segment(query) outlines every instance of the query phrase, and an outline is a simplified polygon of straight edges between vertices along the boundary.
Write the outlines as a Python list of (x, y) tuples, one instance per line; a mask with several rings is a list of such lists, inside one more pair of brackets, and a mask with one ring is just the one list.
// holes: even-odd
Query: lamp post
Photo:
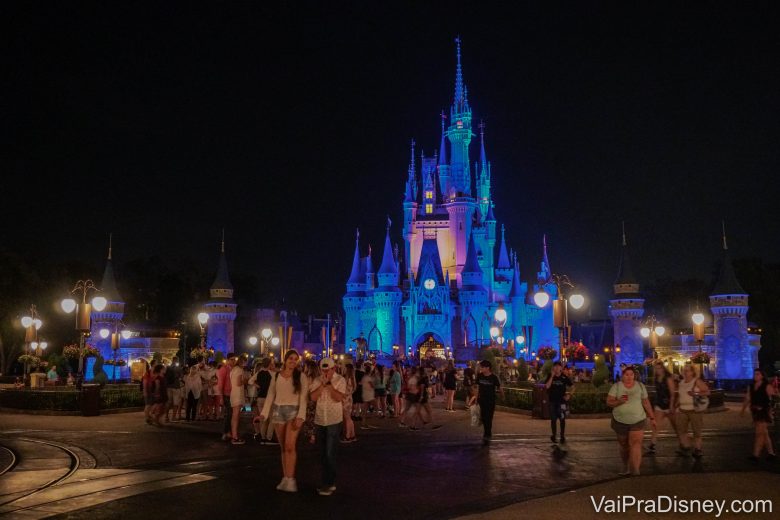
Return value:
[(65, 313), (70, 313), (76, 311), (76, 321), (75, 328), (79, 333), (80, 337), (79, 348), (79, 360), (77, 382), (79, 388), (83, 380), (84, 357), (85, 339), (91, 328), (91, 314), (92, 308), (99, 312), (105, 309), (108, 303), (105, 297), (100, 296), (96, 296), (92, 299), (91, 303), (87, 303), (87, 298), (89, 291), (99, 291), (92, 280), (78, 280), (71, 293), (81, 293), (81, 304), (72, 298), (66, 298), (61, 301), (61, 307)]
[(665, 327), (661, 325), (655, 315), (650, 315), (645, 320), (643, 326), (640, 330), (641, 337), (649, 338), (649, 346), (652, 352), (653, 360), (658, 357), (657, 351), (658, 347), (659, 338), (665, 334)]
[[(37, 350), (39, 346), (37, 333), (42, 326), (42, 321), (38, 316), (37, 309), (34, 304), (30, 306), (29, 315), (21, 318), (21, 324), (25, 329), (25, 352), (28, 356), (31, 354), (33, 350)], [(24, 379), (26, 384), (28, 369), (28, 364), (25, 358), (24, 369)]]
[(197, 319), (200, 327), (200, 332), (201, 332), (200, 336), (201, 340), (200, 344), (201, 348), (205, 348), (206, 344), (206, 327), (209, 320), (209, 314), (205, 312), (201, 312), (197, 315)]
[(261, 336), (262, 340), (261, 349), (261, 354), (265, 354), (268, 349), (269, 341), (271, 340), (273, 333), (270, 328), (266, 327), (261, 330)]
[[(703, 343), (705, 334), (704, 325), (705, 319), (704, 315), (700, 312), (696, 312), (691, 317), (693, 324), (693, 332), (694, 338), (697, 343), (699, 352), (703, 352)], [(704, 378), (704, 374), (703, 370), (704, 366), (704, 363), (701, 363), (700, 372), (700, 377)]]
[[(564, 287), (568, 287), (574, 289), (574, 285), (566, 275), (551, 274), (551, 281), (556, 285), (558, 298), (553, 301), (553, 312), (554, 326), (559, 329), (559, 343), (561, 351), (560, 356), (562, 361), (565, 361), (566, 353), (570, 339), (571, 334), (568, 317), (568, 303), (576, 310), (582, 308), (585, 302), (585, 297), (578, 293), (572, 294), (567, 301), (564, 296)], [(540, 308), (546, 307), (550, 300), (550, 296), (542, 287), (534, 295), (534, 302)]]
[[(121, 320), (114, 320), (114, 332), (110, 331), (108, 328), (104, 328), (99, 331), (101, 338), (106, 339), (110, 337), (110, 344), (113, 355), (113, 381), (116, 385), (117, 363), (117, 357), (120, 346), (121, 339), (129, 339), (132, 335), (132, 331), (124, 329), (125, 325)], [(119, 330), (120, 325), (122, 326), (123, 330)]]

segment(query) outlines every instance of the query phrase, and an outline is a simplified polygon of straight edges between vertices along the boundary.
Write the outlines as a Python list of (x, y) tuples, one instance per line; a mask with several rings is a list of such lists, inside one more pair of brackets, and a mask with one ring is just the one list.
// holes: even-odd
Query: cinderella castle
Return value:
[(533, 282), (532, 292), (521, 277), (517, 254), (507, 248), (504, 226), (497, 222), (491, 191), (492, 170), (486, 155), (484, 125), (479, 125), (480, 135), (478, 161), (471, 163), (470, 148), (475, 134), (472, 130), (472, 112), (462, 74), (460, 41), (458, 38), (454, 96), (449, 116), (441, 114), (441, 137), (438, 153), (432, 157), (422, 156), (418, 164), (413, 140), (403, 200), (403, 258), (391, 237), (396, 236), (389, 217), (380, 264), (376, 271), (370, 247), (367, 256), (362, 256), (358, 232), (351, 271), (343, 300), (346, 317), (346, 349), (363, 347), (380, 355), (453, 356), (459, 361), (477, 358), (479, 347), (491, 344), (514, 348), (516, 356), (527, 355), (545, 345), (559, 349), (558, 331), (553, 325), (552, 305), (540, 310), (529, 297), (541, 287), (554, 298), (556, 294), (545, 244), (541, 256), (541, 267)]

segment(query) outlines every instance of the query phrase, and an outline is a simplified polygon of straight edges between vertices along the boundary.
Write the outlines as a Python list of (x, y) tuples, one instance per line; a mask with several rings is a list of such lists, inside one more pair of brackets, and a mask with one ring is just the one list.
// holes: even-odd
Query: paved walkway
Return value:
[[(738, 407), (705, 416), (705, 457), (700, 462), (675, 456), (676, 439), (667, 432), (662, 436), (657, 456), (644, 459), (643, 477), (615, 480), (619, 462), (609, 419), (576, 419), (568, 421), (567, 446), (555, 447), (549, 441), (549, 423), (518, 414), (497, 413), (493, 446), (482, 448), (479, 430), (469, 426), (467, 412), (445, 413), (437, 399), (433, 418), (444, 427), (437, 431), (412, 432), (398, 428), (394, 421), (376, 419), (379, 430), (358, 430), (359, 442), (340, 446), (338, 490), (331, 498), (315, 496), (314, 489), (318, 483), (319, 462), (316, 447), (300, 442), (298, 472), (300, 493), (291, 495), (273, 490), (280, 477), (278, 448), (250, 443), (242, 447), (219, 441), (221, 422), (176, 423), (161, 429), (146, 425), (140, 412), (96, 417), (0, 415), (0, 443), (21, 456), (15, 468), (0, 477), (0, 511), (17, 511), (8, 518), (41, 518), (58, 513), (60, 518), (140, 518), (150, 509), (161, 515), (181, 513), (185, 503), (188, 518), (212, 518), (215, 497), (224, 497), (219, 509), (223, 516), (245, 514), (248, 503), (260, 502), (269, 510), (284, 509), (294, 518), (316, 514), (348, 519), (365, 518), (367, 506), (373, 518), (450, 518), (476, 513), (518, 515), (511, 507), (539, 507), (539, 518), (546, 518), (545, 508), (574, 499), (568, 492), (591, 485), (626, 486), (649, 490), (644, 479), (658, 479), (658, 490), (669, 493), (676, 488), (674, 479), (709, 478), (719, 493), (735, 471), (757, 491), (777, 477), (778, 466), (762, 462), (757, 467), (743, 457), (750, 451), (751, 434), (749, 418), (739, 418)], [(578, 513), (591, 511), (580, 503), (571, 503)], [(563, 493), (554, 499), (537, 498)]]

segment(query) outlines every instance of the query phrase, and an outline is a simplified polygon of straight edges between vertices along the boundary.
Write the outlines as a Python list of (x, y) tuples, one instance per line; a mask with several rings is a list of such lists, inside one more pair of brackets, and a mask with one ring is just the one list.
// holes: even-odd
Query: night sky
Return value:
[(439, 111), (449, 108), (453, 95), (456, 34), (463, 39), (463, 68), (475, 121), (484, 118), (497, 219), (506, 225), (509, 245), (518, 250), (523, 278), (530, 281), (539, 266), (542, 234), (547, 232), (553, 272), (567, 273), (592, 298), (591, 315), (602, 317), (619, 261), (620, 223), (625, 219), (635, 272), (643, 283), (662, 277), (709, 277), (719, 256), (721, 218), (726, 220), (732, 256), (780, 261), (778, 190), (780, 120), (780, 34), (777, 8), (718, 8), (694, 2), (637, 9), (618, 3), (567, 2), (565, 10), (526, 2), (511, 11), (487, 10), (480, 1), (468, 4), (416, 2), (395, 10), (365, 2), (322, 8), (311, 5), (219, 2), (195, 11), (189, 2), (125, 2), (65, 3), (9, 2), (3, 4), (5, 65), (2, 86), (4, 157), (1, 248), (54, 261), (77, 259), (102, 267), (108, 232), (113, 231), (115, 263), (157, 254), (173, 266), (191, 263), (205, 272), (216, 268), (221, 227), (225, 227), (230, 270), (258, 275), (271, 300), (284, 296), (303, 312), (337, 311), (352, 259), (355, 228), (361, 227), (363, 254), (371, 241), (378, 266), (387, 213), (396, 222), (393, 240), (400, 242), (401, 205), (411, 137), (430, 156), (439, 145)]

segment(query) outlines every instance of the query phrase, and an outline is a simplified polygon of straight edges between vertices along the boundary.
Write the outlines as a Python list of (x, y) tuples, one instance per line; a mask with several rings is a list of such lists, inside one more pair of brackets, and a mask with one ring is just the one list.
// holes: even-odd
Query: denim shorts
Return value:
[(277, 424), (283, 424), (296, 419), (300, 407), (296, 405), (273, 405), (273, 409), (272, 413), (271, 422)]

